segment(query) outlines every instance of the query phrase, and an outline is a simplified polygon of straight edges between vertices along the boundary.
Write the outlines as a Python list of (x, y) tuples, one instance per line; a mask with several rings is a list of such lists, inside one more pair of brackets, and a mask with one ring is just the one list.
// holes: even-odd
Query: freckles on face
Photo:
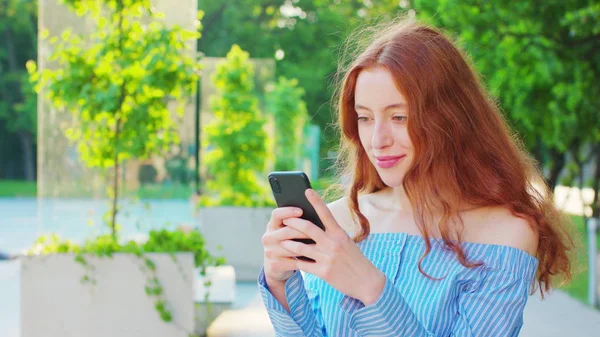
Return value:
[(376, 67), (362, 70), (357, 77), (355, 92), (355, 108), (359, 135), (361, 143), (371, 162), (375, 167), (383, 181), (389, 186), (395, 186), (400, 185), (412, 153), (412, 145), (408, 133), (407, 125), (408, 119), (408, 102), (397, 87), (391, 73), (385, 67)]

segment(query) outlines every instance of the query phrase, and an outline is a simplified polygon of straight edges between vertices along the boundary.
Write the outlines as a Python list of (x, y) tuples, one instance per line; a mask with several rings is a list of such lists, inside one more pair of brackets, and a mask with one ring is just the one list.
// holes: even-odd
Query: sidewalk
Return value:
[(255, 294), (249, 305), (243, 308), (225, 311), (210, 325), (207, 333), (207, 337), (275, 337), (275, 333), (257, 288), (252, 290)]
[(562, 291), (554, 291), (542, 301), (539, 294), (530, 297), (524, 313), (524, 326), (520, 335), (522, 337), (585, 337), (600, 336), (600, 310), (595, 310), (572, 298)]

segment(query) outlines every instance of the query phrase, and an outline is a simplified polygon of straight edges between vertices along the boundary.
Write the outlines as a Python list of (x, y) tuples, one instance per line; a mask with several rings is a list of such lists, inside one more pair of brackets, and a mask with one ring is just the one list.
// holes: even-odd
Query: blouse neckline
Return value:
[[(509, 252), (514, 255), (533, 263), (539, 263), (539, 261), (536, 257), (521, 249), (515, 247), (496, 244), (480, 243), (464, 241), (461, 243), (464, 248), (491, 249), (498, 251), (502, 251)], [(405, 238), (407, 244), (424, 244), (425, 240), (423, 236), (420, 235), (410, 234), (406, 232), (373, 232), (364, 240), (387, 241)], [(430, 241), (433, 245), (444, 246), (444, 242), (442, 238), (429, 237)]]

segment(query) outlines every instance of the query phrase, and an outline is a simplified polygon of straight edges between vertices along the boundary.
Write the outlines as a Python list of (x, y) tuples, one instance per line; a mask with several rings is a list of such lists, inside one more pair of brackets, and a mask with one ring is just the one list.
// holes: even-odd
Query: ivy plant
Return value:
[[(102, 258), (109, 258), (118, 253), (129, 253), (138, 257), (142, 268), (146, 274), (146, 283), (144, 287), (146, 294), (154, 299), (155, 308), (163, 321), (172, 322), (172, 312), (164, 295), (163, 288), (156, 274), (156, 264), (145, 254), (150, 253), (162, 252), (170, 254), (176, 263), (175, 252), (191, 252), (194, 256), (194, 264), (202, 276), (206, 276), (206, 267), (224, 265), (227, 261), (222, 257), (218, 257), (208, 252), (205, 246), (205, 238), (197, 231), (170, 230), (162, 229), (160, 230), (150, 230), (148, 241), (141, 243), (132, 240), (122, 243), (118, 241), (111, 235), (104, 235), (86, 240), (82, 245), (69, 240), (61, 240), (57, 234), (46, 235), (39, 237), (28, 251), (26, 255), (74, 254), (76, 262), (82, 265), (85, 271), (80, 282), (88, 284), (97, 284), (94, 275), (94, 267), (86, 256), (96, 256)], [(206, 281), (204, 286), (209, 286), (210, 282)], [(208, 292), (205, 299), (208, 300)]]

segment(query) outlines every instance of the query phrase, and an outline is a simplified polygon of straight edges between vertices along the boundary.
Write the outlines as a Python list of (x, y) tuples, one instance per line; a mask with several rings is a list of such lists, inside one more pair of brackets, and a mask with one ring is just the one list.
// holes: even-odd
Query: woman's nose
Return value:
[(377, 149), (384, 148), (393, 144), (393, 138), (391, 132), (391, 128), (389, 124), (384, 122), (376, 122), (373, 134), (372, 142), (372, 146)]

